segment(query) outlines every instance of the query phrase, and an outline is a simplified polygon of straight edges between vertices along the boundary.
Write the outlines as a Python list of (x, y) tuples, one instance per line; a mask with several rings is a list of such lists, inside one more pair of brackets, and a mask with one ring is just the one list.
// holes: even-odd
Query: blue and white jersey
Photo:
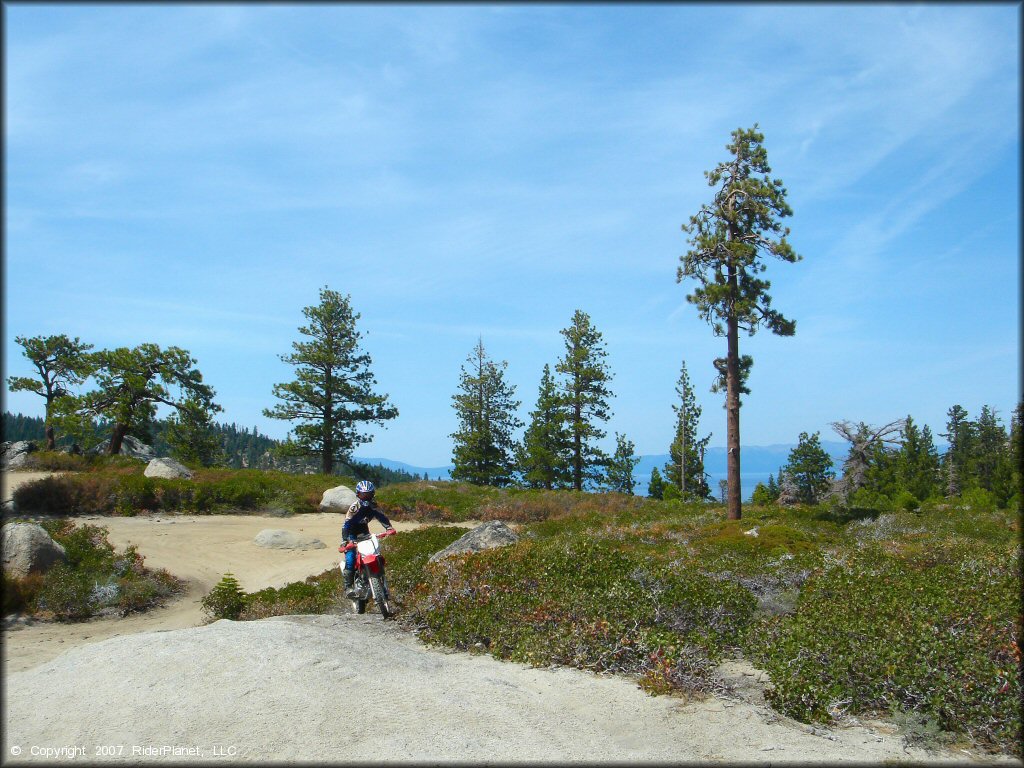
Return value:
[(376, 501), (372, 500), (365, 504), (357, 499), (348, 509), (342, 531), (342, 538), (345, 540), (369, 533), (369, 522), (375, 518), (387, 528), (392, 527), (388, 517), (379, 510)]

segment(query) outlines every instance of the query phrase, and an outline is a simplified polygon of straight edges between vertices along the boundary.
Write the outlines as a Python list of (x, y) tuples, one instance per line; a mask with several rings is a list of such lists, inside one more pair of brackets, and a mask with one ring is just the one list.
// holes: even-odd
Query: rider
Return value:
[[(374, 498), (375, 488), (372, 482), (365, 480), (357, 482), (356, 489), (357, 500), (348, 509), (342, 531), (342, 537), (344, 541), (355, 541), (357, 536), (369, 534), (369, 521), (375, 518), (388, 530), (393, 530), (393, 526), (386, 515), (381, 512)], [(354, 582), (355, 548), (345, 551), (345, 566), (343, 571), (345, 595), (351, 598)]]

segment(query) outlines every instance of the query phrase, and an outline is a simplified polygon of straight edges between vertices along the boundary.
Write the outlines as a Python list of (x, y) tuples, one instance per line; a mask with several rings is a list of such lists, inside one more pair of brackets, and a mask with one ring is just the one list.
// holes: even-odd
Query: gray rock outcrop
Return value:
[[(132, 436), (126, 434), (122, 441), (120, 455), (128, 456), (134, 458), (141, 459), (147, 462), (157, 457), (155, 451), (151, 446), (144, 443)], [(89, 451), (94, 454), (104, 454), (108, 449), (109, 445), (109, 441), (105, 441)]]
[(63, 546), (53, 540), (42, 526), (32, 523), (10, 523), (2, 527), (2, 547), (3, 569), (6, 575), (16, 578), (23, 578), (32, 573), (44, 573), (58, 563), (67, 559)]
[(145, 477), (153, 477), (169, 479), (192, 479), (193, 473), (186, 467), (174, 459), (170, 458), (154, 458), (149, 463), (144, 472)]
[(327, 547), (321, 540), (311, 537), (304, 537), (295, 532), (279, 529), (264, 529), (257, 534), (253, 541), (260, 547), (277, 549), (321, 549)]
[(500, 521), (489, 521), (473, 529), (444, 549), (435, 553), (430, 557), (428, 562), (435, 562), (446, 557), (514, 544), (520, 537), (504, 523)]
[(323, 512), (346, 512), (351, 505), (357, 501), (356, 493), (351, 489), (344, 485), (340, 485), (324, 492), (319, 508)]
[(29, 465), (29, 454), (37, 449), (35, 445), (32, 441), (14, 441), (16, 442), (5, 441), (0, 446), (0, 468), (8, 470), (26, 469)]

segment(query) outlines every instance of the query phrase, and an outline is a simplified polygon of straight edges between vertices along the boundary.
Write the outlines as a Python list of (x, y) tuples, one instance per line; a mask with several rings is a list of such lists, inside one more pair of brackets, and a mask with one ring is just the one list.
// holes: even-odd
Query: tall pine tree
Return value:
[(612, 395), (607, 385), (612, 376), (605, 361), (607, 354), (603, 346), (601, 333), (595, 329), (588, 314), (576, 309), (570, 326), (560, 331), (565, 340), (565, 356), (556, 364), (556, 370), (565, 376), (564, 391), (568, 422), (567, 426), (572, 439), (571, 458), (572, 487), (579, 492), (589, 481), (601, 483), (608, 458), (595, 443), (607, 435), (597, 424), (610, 418), (608, 400)]
[(704, 501), (712, 495), (704, 471), (704, 453), (711, 436), (698, 437), (698, 427), (702, 409), (697, 403), (684, 360), (675, 392), (679, 395), (679, 403), (672, 406), (676, 416), (675, 436), (670, 446), (670, 460), (664, 467), (664, 481), (678, 490), (680, 499)]
[(550, 489), (567, 487), (571, 482), (571, 459), (572, 439), (567, 427), (567, 417), (564, 398), (551, 374), (550, 366), (545, 364), (542, 375), (535, 409), (530, 413), (531, 421), (525, 433), (519, 456), (519, 466), (522, 482), (528, 487)]
[(701, 316), (712, 325), (714, 333), (727, 339), (726, 357), (716, 362), (716, 370), (725, 373), (727, 425), (728, 518), (741, 518), (740, 455), (740, 395), (744, 386), (744, 372), (749, 371), (751, 358), (740, 355), (738, 337), (741, 328), (752, 336), (762, 324), (778, 335), (787, 336), (795, 333), (795, 324), (771, 307), (770, 282), (757, 276), (767, 269), (760, 256), (767, 254), (786, 262), (794, 262), (800, 259), (786, 239), (790, 231), (781, 224), (781, 219), (792, 214), (781, 179), (770, 179), (767, 152), (762, 143), (764, 138), (755, 124), (751, 130), (738, 129), (732, 133), (732, 142), (726, 147), (733, 157), (706, 174), (709, 186), (718, 187), (712, 203), (704, 205), (683, 227), (692, 247), (681, 259), (676, 282), (690, 277), (701, 284), (686, 299), (696, 305)]
[(459, 424), (458, 430), (450, 436), (454, 439), (452, 478), (480, 485), (505, 486), (512, 483), (516, 466), (515, 457), (517, 452), (513, 434), (522, 424), (515, 414), (520, 402), (513, 399), (515, 387), (507, 383), (503, 377), (508, 362), (496, 363), (488, 358), (481, 338), (461, 370), (459, 392), (452, 397)]
[(325, 287), (319, 293), (319, 305), (304, 307), (303, 314), (310, 323), (297, 329), (308, 341), (292, 342), (293, 354), (281, 355), (281, 360), (296, 367), (296, 381), (273, 385), (273, 395), (284, 402), (262, 412), (269, 418), (303, 422), (292, 429), (297, 439), (287, 441), (282, 453), (306, 456), (320, 456), (322, 474), (333, 474), (335, 462), (347, 462), (355, 445), (371, 441), (372, 437), (359, 431), (364, 423), (382, 424), (398, 415), (398, 410), (387, 402), (389, 396), (373, 393), (376, 381), (371, 369), (371, 356), (360, 349), (361, 334), (355, 327), (360, 315), (352, 309), (349, 297)]

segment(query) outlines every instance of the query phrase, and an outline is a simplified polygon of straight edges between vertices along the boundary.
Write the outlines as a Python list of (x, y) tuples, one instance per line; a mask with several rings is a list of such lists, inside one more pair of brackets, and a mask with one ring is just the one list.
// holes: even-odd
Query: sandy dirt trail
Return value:
[[(287, 584), (338, 566), (340, 556), (337, 551), (344, 515), (339, 513), (317, 513), (288, 517), (241, 515), (181, 516), (153, 515), (130, 517), (90, 516), (79, 518), (82, 522), (108, 528), (108, 539), (119, 551), (133, 543), (144, 557), (147, 568), (162, 568), (186, 582), (185, 593), (161, 608), (124, 618), (106, 617), (73, 624), (39, 623), (16, 625), (4, 633), (3, 661), (7, 672), (21, 671), (50, 660), (74, 645), (145, 631), (159, 631), (195, 627), (205, 622), (200, 601), (227, 571), (232, 573), (247, 592)], [(264, 529), (286, 530), (322, 541), (324, 549), (292, 550), (262, 548), (254, 543), (255, 536)], [(3, 473), (4, 501), (18, 485), (52, 474), (43, 472)], [(417, 523), (394, 521), (398, 531), (420, 527)]]

